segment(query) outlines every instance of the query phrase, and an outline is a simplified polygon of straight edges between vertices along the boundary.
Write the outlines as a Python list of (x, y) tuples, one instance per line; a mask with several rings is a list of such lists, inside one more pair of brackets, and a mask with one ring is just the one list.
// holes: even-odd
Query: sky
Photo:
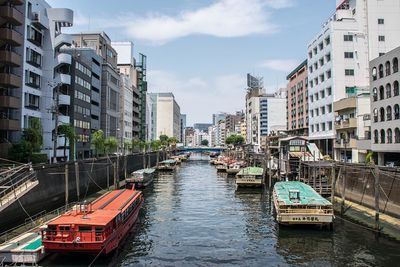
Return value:
[(233, 112), (244, 109), (247, 73), (264, 77), (264, 82), (267, 92), (272, 92), (281, 87), (286, 87), (286, 75), (305, 59), (307, 54), (307, 45), (320, 29), (322, 24), (334, 13), (336, 1), (332, 0), (145, 0), (47, 0), (51, 6), (69, 8), (74, 11), (74, 26), (65, 32), (105, 31), (113, 41), (132, 41), (135, 46), (135, 54), (142, 53), (147, 56), (147, 79), (149, 92), (173, 92), (183, 114), (187, 114), (187, 124), (212, 122), (212, 113), (225, 112)]

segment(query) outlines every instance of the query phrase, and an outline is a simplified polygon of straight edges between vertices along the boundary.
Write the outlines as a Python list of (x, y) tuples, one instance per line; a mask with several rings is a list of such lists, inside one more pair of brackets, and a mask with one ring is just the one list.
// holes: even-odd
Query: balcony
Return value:
[(0, 96), (0, 107), (10, 108), (19, 109), (20, 107), (20, 99), (16, 97), (10, 96)]
[(349, 142), (346, 144), (345, 145), (344, 140), (340, 139), (335, 141), (334, 147), (340, 149), (356, 149), (357, 147), (357, 140), (354, 138), (350, 138)]
[(14, 74), (6, 73), (0, 73), (0, 86), (6, 87), (19, 88), (20, 88), (22, 84), (22, 78)]
[(14, 5), (22, 5), (24, 4), (24, 0), (0, 0), (0, 5), (3, 5), (5, 3), (10, 3)]
[(21, 46), (23, 43), (23, 35), (18, 32), (12, 29), (6, 28), (0, 28), (0, 40), (4, 42), (13, 46)]
[(22, 57), (18, 54), (14, 52), (10, 51), (2, 50), (0, 52), (0, 63), (7, 65), (9, 65), (15, 67), (21, 66), (22, 62)]
[(58, 117), (59, 125), (64, 124), (70, 124), (70, 116), (60, 115)]
[(61, 46), (66, 45), (71, 45), (72, 43), (72, 36), (68, 34), (59, 34), (55, 39), (55, 41), (54, 46), (56, 50), (60, 48)]
[(71, 76), (68, 74), (57, 73), (55, 78), (55, 82), (58, 84), (60, 83), (62, 84), (71, 85)]
[(8, 6), (0, 6), (0, 17), (2, 17), (5, 19), (10, 23), (17, 26), (21, 26), (23, 24), (24, 18), (23, 14), (18, 10), (14, 7)]
[(33, 12), (31, 15), (31, 21), (32, 25), (41, 30), (48, 29), (49, 27), (49, 21), (46, 15), (45, 15), (40, 12)]
[(58, 54), (55, 60), (55, 67), (57, 67), (64, 64), (71, 65), (72, 60), (72, 56), (68, 54), (64, 53), (59, 53), (61, 54)]
[(355, 118), (352, 118), (348, 119), (344, 119), (340, 121), (335, 123), (335, 129), (337, 130), (353, 128), (357, 128), (357, 119)]
[(70, 96), (68, 95), (60, 94), (59, 97), (59, 105), (70, 105)]
[(4, 118), (0, 119), (0, 129), (5, 130), (16, 131), (20, 129), (20, 124), (19, 120), (9, 119), (2, 119)]
[(342, 110), (351, 109), (355, 109), (357, 104), (356, 99), (355, 97), (351, 97), (349, 98), (341, 99), (341, 100), (334, 102), (334, 111), (337, 112)]

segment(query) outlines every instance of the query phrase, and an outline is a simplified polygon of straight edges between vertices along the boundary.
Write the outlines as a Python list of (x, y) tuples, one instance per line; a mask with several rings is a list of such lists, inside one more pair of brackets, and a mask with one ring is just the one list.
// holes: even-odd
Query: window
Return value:
[(333, 88), (329, 87), (325, 90), (327, 91), (327, 95), (330, 96), (332, 93), (332, 89)]
[(383, 64), (380, 64), (379, 67), (379, 78), (383, 78), (384, 76), (384, 72), (383, 71), (384, 67), (383, 69)]
[(344, 35), (344, 41), (351, 41), (352, 43), (353, 39), (353, 35)]
[(354, 53), (352, 52), (344, 52), (344, 58), (354, 58)]
[(312, 57), (312, 51), (308, 51), (310, 52), (308, 53), (310, 60)]
[(318, 63), (316, 61), (314, 64), (314, 70), (317, 70), (318, 68)]
[(324, 64), (324, 58), (322, 57), (319, 61), (320, 66), (322, 67)]
[(325, 98), (325, 91), (323, 90), (321, 90), (320, 93), (321, 98)]
[(33, 72), (26, 70), (25, 73), (25, 84), (29, 86), (37, 89), (40, 88), (41, 83), (41, 79), (40, 75), (37, 74)]
[(324, 46), (322, 41), (318, 46), (319, 48), (319, 50), (323, 50)]
[(354, 69), (345, 69), (345, 75), (348, 76), (354, 76)]
[(371, 72), (372, 76), (372, 77), (374, 81), (377, 80), (377, 70), (375, 66), (372, 70), (372, 74)]
[(36, 110), (38, 110), (40, 105), (40, 98), (39, 96), (27, 93), (25, 93), (25, 107)]
[(378, 24), (384, 24), (384, 19), (380, 18), (378, 18)]
[(374, 130), (374, 142), (376, 145), (379, 141), (379, 135), (378, 130)]
[(326, 126), (325, 123), (321, 123), (321, 127), (322, 131), (325, 131), (326, 130)]
[(385, 64), (385, 70), (386, 76), (390, 75), (391, 74), (391, 70), (390, 61), (387, 61)]
[(383, 52), (379, 52), (378, 56), (379, 54), (379, 58), (380, 57), (386, 54)]
[(380, 143), (384, 144), (385, 142), (385, 130), (381, 129), (380, 133), (381, 137)]
[(330, 105), (327, 105), (328, 109), (328, 113), (331, 113), (332, 111), (332, 104), (328, 104)]
[(393, 60), (393, 73), (399, 72), (398, 71), (398, 59), (396, 56)]
[(83, 87), (87, 89), (88, 90), (92, 89), (91, 88), (91, 87), (90, 83), (86, 81), (80, 77), (79, 76), (75, 76), (75, 84), (78, 84)]
[(311, 117), (314, 117), (314, 112), (315, 111), (311, 110)]
[(319, 116), (319, 109), (317, 108), (316, 107), (315, 112), (316, 116)]
[(309, 72), (312, 73), (313, 71), (313, 70), (312, 66), (309, 66)]
[(374, 122), (378, 122), (378, 111), (376, 107), (373, 111)]
[(399, 96), (399, 83), (398, 81), (394, 81), (393, 86), (393, 95), (395, 96)]
[(314, 100), (313, 95), (311, 95), (310, 98), (311, 104)]
[(330, 43), (330, 36), (329, 36), (325, 38), (325, 44), (327, 47)]
[(324, 73), (319, 76), (320, 80), (321, 83), (325, 81), (325, 77)]
[(320, 100), (319, 99), (319, 97), (318, 93), (315, 93), (314, 96), (316, 101)]
[(107, 48), (107, 56), (111, 58), (113, 57), (113, 51), (112, 50)]
[(392, 110), (391, 106), (387, 106), (386, 111), (387, 121), (393, 120), (392, 119)]
[(42, 33), (34, 28), (28, 25), (27, 28), (27, 39), (34, 44), (40, 47), (42, 46)]
[(383, 42), (385, 41), (385, 36), (384, 35), (380, 35), (379, 37), (378, 35), (378, 41)]
[(325, 113), (325, 107), (323, 107), (325, 106), (321, 107), (321, 114), (324, 115)]
[(381, 86), (379, 88), (379, 99), (382, 100), (384, 99), (384, 88), (385, 87)]
[(26, 51), (26, 59), (27, 63), (28, 63), (36, 67), (40, 67), (41, 66), (42, 58), (41, 54), (29, 48), (27, 48)]
[(333, 129), (333, 125), (332, 121), (329, 121), (328, 124), (328, 130), (332, 130)]
[(399, 128), (395, 128), (395, 143), (400, 143), (400, 129)]
[(327, 62), (330, 62), (331, 60), (331, 54), (330, 53), (326, 55), (325, 58)]
[(381, 122), (385, 121), (385, 110), (382, 106), (380, 109), (380, 120)]
[(332, 70), (328, 70), (326, 73), (327, 79), (330, 79), (332, 74), (331, 71)]
[(311, 132), (314, 132), (314, 125), (311, 125)]
[(398, 104), (395, 104), (394, 107), (394, 119), (400, 119), (400, 109)]
[(374, 102), (378, 100), (377, 90), (376, 86), (374, 89), (373, 87), (373, 100)]
[(78, 62), (77, 61), (75, 65), (76, 69), (77, 69), (84, 74), (90, 77), (91, 77), (91, 71), (86, 67), (80, 63)]
[(389, 82), (386, 86), (386, 97), (389, 98), (391, 97), (391, 85)]
[(319, 132), (319, 124), (316, 124), (316, 131)]
[(317, 53), (317, 48), (316, 46), (313, 50), (315, 56)]

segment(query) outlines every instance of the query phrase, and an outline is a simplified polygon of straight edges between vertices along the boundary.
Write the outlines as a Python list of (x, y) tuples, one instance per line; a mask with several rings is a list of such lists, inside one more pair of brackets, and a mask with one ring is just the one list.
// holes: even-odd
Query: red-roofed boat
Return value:
[(101, 253), (106, 254), (117, 248), (122, 240), (133, 226), (138, 217), (139, 211), (143, 203), (143, 199), (142, 192), (132, 189), (121, 189), (107, 192), (89, 204), (81, 204), (77, 205), (71, 210), (51, 221), (42, 228), (42, 242), (44, 247), (47, 252), (78, 252)]

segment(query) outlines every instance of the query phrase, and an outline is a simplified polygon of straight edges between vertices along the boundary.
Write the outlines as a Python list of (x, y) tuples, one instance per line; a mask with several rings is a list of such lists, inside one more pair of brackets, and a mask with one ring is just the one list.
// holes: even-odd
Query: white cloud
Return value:
[(266, 60), (259, 65), (262, 67), (264, 67), (273, 70), (284, 72), (289, 72), (295, 68), (299, 63), (297, 60), (293, 59), (268, 59), (270, 60)]
[(188, 114), (188, 124), (199, 122), (211, 122), (212, 114), (220, 111), (233, 112), (243, 109), (245, 92), (245, 75), (240, 75), (234, 74), (218, 76), (210, 81), (197, 77), (182, 78), (173, 73), (159, 70), (148, 71), (149, 92), (170, 92), (174, 93), (176, 99), (181, 108), (181, 112)]
[(148, 13), (144, 15), (128, 12), (118, 14), (115, 16), (101, 16), (95, 17), (83, 16), (79, 11), (75, 15), (75, 25), (79, 29), (96, 28), (102, 29), (112, 28), (120, 30), (131, 38), (143, 40), (152, 44), (161, 45), (176, 39), (192, 35), (206, 35), (225, 38), (234, 37), (240, 37), (255, 34), (269, 34), (278, 31), (278, 26), (271, 22), (270, 15), (272, 10), (286, 8), (293, 6), (293, 0), (216, 0), (207, 6), (191, 10), (184, 10), (173, 15), (169, 15), (158, 13)]

